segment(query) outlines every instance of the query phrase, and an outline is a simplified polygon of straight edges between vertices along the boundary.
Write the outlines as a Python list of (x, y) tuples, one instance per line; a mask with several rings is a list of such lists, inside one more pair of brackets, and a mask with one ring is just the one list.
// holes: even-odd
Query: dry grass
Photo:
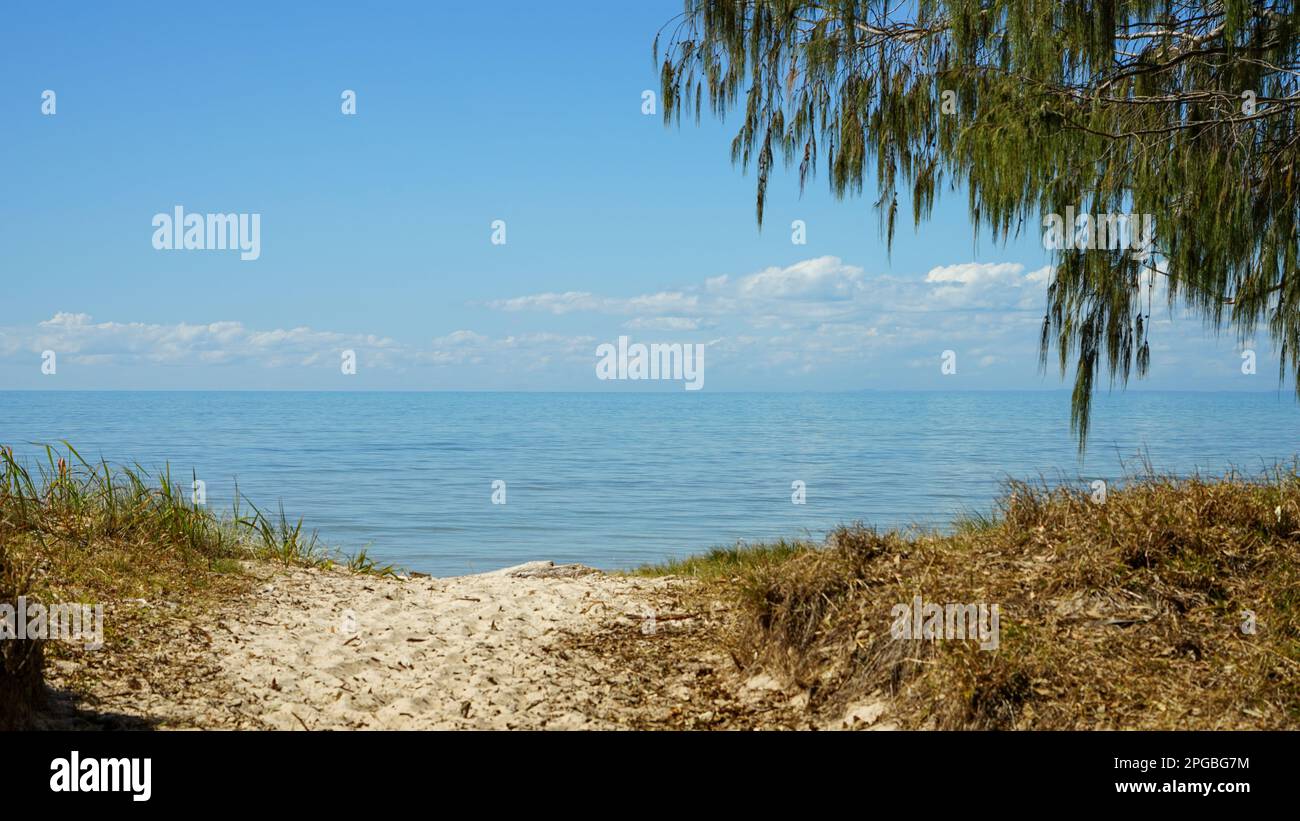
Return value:
[[(104, 653), (115, 654), (140, 644), (140, 637), (162, 629), (170, 614), (181, 615), (213, 608), (244, 590), (249, 583), (240, 561), (254, 559), (292, 565), (322, 565), (340, 562), (359, 572), (389, 574), (393, 568), (378, 565), (363, 552), (354, 557), (337, 556), (322, 549), (313, 535), (304, 535), (301, 521), (292, 525), (282, 514), (272, 519), (244, 502), (250, 513), (236, 506), (229, 516), (220, 516), (191, 501), (188, 491), (165, 471), (152, 478), (141, 469), (88, 463), (67, 443), (63, 452), (46, 447), (44, 463), (22, 464), (8, 448), (0, 448), (0, 604), (15, 606), (18, 597), (45, 604), (99, 604), (104, 606)], [(88, 654), (82, 642), (1, 640), (0, 651), (0, 730), (30, 727), (44, 700), (43, 661)], [(122, 602), (145, 601), (150, 607), (122, 607)]]
[[(769, 666), (809, 691), (811, 710), (832, 717), (853, 703), (890, 696), (898, 726), (973, 729), (1300, 728), (1300, 479), (1292, 469), (1261, 480), (1142, 477), (1112, 491), (1103, 505), (1074, 490), (1012, 483), (992, 519), (961, 522), (952, 535), (881, 533), (859, 526), (840, 528), (823, 548), (755, 568), (740, 583), (741, 617), (737, 656), (743, 663)], [(926, 602), (1000, 605), (1000, 647), (982, 651), (975, 640), (899, 640), (891, 637), (892, 608), (920, 594)], [(1256, 633), (1243, 633), (1244, 610), (1256, 614)]]

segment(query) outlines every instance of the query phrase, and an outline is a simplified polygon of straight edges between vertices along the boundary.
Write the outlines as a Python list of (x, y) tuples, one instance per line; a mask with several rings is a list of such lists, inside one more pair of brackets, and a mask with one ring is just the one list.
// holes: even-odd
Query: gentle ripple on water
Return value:
[[(437, 575), (483, 570), (541, 558), (623, 568), (745, 540), (822, 534), (837, 523), (859, 520), (882, 526), (942, 526), (964, 510), (988, 511), (1005, 477), (1076, 481), (1119, 478), (1144, 453), (1161, 470), (1219, 472), (1232, 465), (1248, 471), (1291, 460), (1300, 449), (1300, 412), (1288, 394), (1127, 392), (1097, 397), (1089, 451), (1081, 461), (1069, 431), (1067, 392), (767, 394), (682, 393), (0, 392), (0, 441), (35, 459), (30, 442), (70, 441), (87, 457), (171, 467), (174, 478), (188, 482), (192, 471), (206, 482), (209, 505), (228, 507), (235, 485), (263, 509), (279, 505), (319, 530), (324, 541), (349, 551), (368, 545), (379, 559)], [(491, 482), (507, 481), (507, 505), (491, 505)], [(806, 482), (807, 505), (791, 504), (791, 482)]]

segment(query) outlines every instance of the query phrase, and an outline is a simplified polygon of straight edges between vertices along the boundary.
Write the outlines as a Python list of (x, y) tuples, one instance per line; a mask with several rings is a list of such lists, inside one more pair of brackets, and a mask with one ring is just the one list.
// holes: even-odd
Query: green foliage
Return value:
[(645, 577), (676, 576), (709, 580), (723, 580), (747, 573), (768, 565), (778, 564), (792, 557), (816, 548), (809, 542), (780, 540), (775, 542), (752, 546), (740, 545), (730, 548), (716, 548), (705, 554), (669, 560), (661, 564), (642, 566), (632, 571), (631, 575)]
[[(29, 544), (38, 563), (53, 565), (66, 575), (84, 555), (123, 553), (128, 546), (186, 565), (228, 573), (239, 560), (272, 560), (288, 566), (321, 566), (331, 562), (331, 553), (320, 544), (315, 533), (305, 533), (302, 518), (291, 524), (281, 505), (277, 516), (267, 516), (236, 490), (233, 512), (225, 517), (195, 503), (165, 468), (153, 479), (139, 466), (114, 468), (106, 462), (88, 463), (71, 445), (63, 442), (67, 455), (60, 456), (52, 446), (44, 446), (45, 461), (31, 467), (19, 461), (10, 449), (0, 447), (0, 567), (6, 567), (6, 556), (14, 569), (18, 544)], [(394, 568), (376, 563), (363, 552), (342, 562), (355, 571), (390, 575)], [(241, 503), (251, 509), (251, 515), (241, 511)]]
[(367, 549), (363, 548), (358, 552), (345, 557), (345, 564), (351, 572), (386, 577), (398, 576), (398, 569), (390, 564), (381, 564), (367, 553)]
[(1124, 249), (1058, 250), (1042, 330), (1042, 365), (1056, 347), (1062, 376), (1074, 365), (1073, 424), (1083, 448), (1097, 371), (1104, 364), (1112, 385), (1145, 374), (1148, 362), (1152, 280), (1165, 277), (1169, 307), (1188, 307), (1216, 331), (1230, 327), (1244, 343), (1262, 324), (1281, 350), (1281, 379), (1300, 371), (1300, 286), (1297, 265), (1297, 112), (1300, 108), (1299, 12), (1292, 0), (916, 0), (900, 5), (874, 0), (687, 0), (684, 13), (668, 25), (660, 72), (666, 122), (708, 109), (718, 117), (741, 111), (732, 161), (757, 170), (756, 212), (760, 225), (775, 154), (797, 169), (802, 186), (822, 167), (836, 196), (859, 195), (869, 174), (875, 180), (881, 231), (890, 242), (897, 224), (900, 188), (911, 197), (913, 223), (927, 219), (939, 191), (965, 186), (973, 221), (999, 241), (1039, 226), (1050, 212), (1155, 214), (1155, 256), (1141, 259)]

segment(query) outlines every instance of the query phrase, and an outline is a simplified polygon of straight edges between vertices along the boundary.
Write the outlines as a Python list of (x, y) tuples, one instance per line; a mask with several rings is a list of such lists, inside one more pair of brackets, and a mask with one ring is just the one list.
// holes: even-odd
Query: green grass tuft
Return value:
[[(34, 602), (104, 604), (130, 599), (161, 600), (199, 607), (238, 586), (246, 576), (240, 562), (251, 560), (271, 561), (286, 566), (326, 567), (340, 564), (359, 574), (396, 575), (393, 567), (377, 563), (363, 551), (349, 558), (323, 548), (315, 533), (305, 533), (302, 519), (291, 523), (281, 507), (276, 517), (267, 516), (236, 492), (232, 513), (222, 516), (193, 502), (188, 490), (174, 481), (168, 468), (152, 477), (138, 465), (112, 468), (107, 462), (89, 463), (66, 441), (61, 451), (47, 445), (34, 465), (20, 462), (10, 448), (0, 447), (0, 602), (14, 604), (20, 595)], [(42, 667), (45, 652), (68, 652), (59, 642), (47, 649), (42, 641), (0, 641), (0, 729), (29, 727), (43, 694)], [(118, 625), (105, 621), (106, 641)]]
[(781, 563), (797, 555), (816, 548), (812, 542), (779, 540), (775, 542), (752, 545), (739, 545), (729, 548), (716, 548), (705, 554), (678, 559), (670, 559), (661, 564), (645, 565), (630, 571), (629, 575), (644, 577), (677, 576), (706, 580), (730, 579), (763, 567)]

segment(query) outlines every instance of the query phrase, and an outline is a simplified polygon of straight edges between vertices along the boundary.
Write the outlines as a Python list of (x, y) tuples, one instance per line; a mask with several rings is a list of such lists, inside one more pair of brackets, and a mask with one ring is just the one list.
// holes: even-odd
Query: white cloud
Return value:
[(662, 317), (639, 317), (624, 323), (623, 328), (634, 330), (690, 331), (699, 329), (703, 326), (701, 320), (697, 318), (670, 316)]
[(925, 295), (927, 308), (941, 310), (1021, 310), (1044, 305), (1046, 287), (1050, 277), (1050, 267), (1044, 267), (1027, 274), (1022, 273), (1025, 267), (1018, 263), (972, 263), (934, 267), (926, 274), (925, 283), (931, 287)]
[(698, 297), (680, 292), (663, 292), (626, 298), (602, 297), (586, 292), (565, 292), (561, 293), (545, 293), (489, 302), (489, 307), (510, 312), (531, 310), (547, 312), (558, 315), (576, 312), (592, 312), (610, 314), (692, 312), (698, 304)]
[[(874, 354), (918, 346), (955, 345), (966, 339), (1024, 337), (1026, 299), (1041, 300), (1050, 270), (1045, 268), (1027, 274), (1015, 263), (968, 263), (935, 267), (923, 277), (871, 276), (837, 257), (823, 256), (739, 276), (724, 274), (675, 289), (632, 295), (604, 295), (581, 291), (551, 292), (492, 301), (487, 306), (503, 312), (538, 312), (556, 317), (581, 313), (629, 317), (620, 323), (624, 330), (692, 335), (708, 329), (714, 332), (712, 356), (731, 357), (756, 371), (769, 366), (807, 371), (855, 362)], [(54, 350), (84, 364), (247, 365), (266, 367), (336, 367), (341, 350), (354, 349), (369, 368), (402, 369), (409, 366), (464, 366), (527, 370), (565, 363), (588, 363), (599, 340), (618, 331), (597, 321), (583, 333), (558, 333), (545, 330), (494, 337), (463, 328), (431, 339), (426, 345), (405, 343), (381, 335), (320, 330), (306, 326), (258, 329), (233, 320), (168, 324), (98, 321), (86, 313), (60, 312), (32, 327), (0, 329), (0, 355)], [(965, 310), (982, 311), (978, 325), (956, 315)]]
[(742, 320), (753, 327), (807, 327), (831, 321), (856, 322), (882, 311), (1038, 310), (1041, 306), (1051, 271), (1048, 266), (1026, 274), (1020, 263), (965, 263), (934, 267), (922, 279), (882, 275), (870, 276), (862, 269), (833, 256), (823, 256), (742, 276), (721, 275), (675, 290), (631, 296), (600, 295), (586, 292), (541, 293), (488, 302), (489, 308), (511, 312), (536, 311), (558, 315), (581, 312), (605, 315), (635, 315), (627, 327), (663, 330), (687, 330), (702, 317)]
[(232, 365), (271, 368), (338, 368), (342, 351), (353, 350), (367, 369), (400, 370), (414, 366), (491, 366), (503, 372), (540, 369), (559, 361), (588, 362), (594, 353), (595, 337), (541, 332), (492, 337), (469, 330), (458, 330), (434, 339), (427, 346), (409, 345), (375, 334), (324, 331), (302, 326), (293, 328), (251, 329), (236, 321), (168, 324), (97, 322), (88, 314), (61, 312), (32, 326), (0, 328), (0, 356), (7, 358), (49, 350), (77, 365), (100, 367), (143, 365), (196, 366)]
[(392, 367), (402, 348), (395, 340), (377, 335), (320, 331), (308, 327), (262, 330), (251, 329), (236, 321), (164, 324), (135, 322), (96, 322), (90, 314), (61, 312), (31, 327), (0, 328), (0, 351), (10, 356), (23, 351), (35, 353), (50, 349), (80, 364), (101, 366), (143, 363), (158, 365), (243, 364), (271, 367), (306, 366), (328, 362), (336, 367), (342, 349), (366, 350), (368, 364), (378, 367)]
[(801, 299), (825, 301), (838, 301), (854, 298), (863, 288), (863, 272), (861, 268), (844, 264), (838, 257), (826, 256), (800, 262), (785, 268), (769, 268), (741, 279), (737, 290), (740, 297), (756, 299)]
[(740, 276), (723, 274), (671, 290), (638, 295), (604, 295), (577, 291), (528, 295), (488, 302), (492, 309), (511, 312), (533, 311), (559, 315), (583, 312), (603, 316), (633, 316), (621, 326), (630, 330), (688, 334), (708, 328), (726, 332), (716, 356), (743, 355), (737, 346), (747, 347), (747, 361), (759, 368), (798, 366), (801, 371), (837, 366), (875, 354), (909, 347), (958, 344), (966, 340), (1001, 340), (1018, 347), (1033, 343), (1051, 271), (1047, 266), (1028, 273), (1020, 263), (963, 263), (934, 267), (923, 276), (872, 275), (836, 256), (821, 256)]

